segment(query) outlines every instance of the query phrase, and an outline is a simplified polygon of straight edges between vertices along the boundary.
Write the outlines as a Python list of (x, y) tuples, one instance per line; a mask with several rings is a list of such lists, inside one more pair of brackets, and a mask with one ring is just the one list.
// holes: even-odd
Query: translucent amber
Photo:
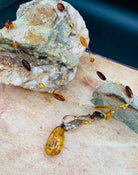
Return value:
[(93, 63), (95, 59), (94, 58), (90, 58), (90, 62), (92, 62)]
[(120, 82), (116, 82), (117, 85), (121, 85), (121, 83)]
[(71, 29), (74, 28), (74, 23), (69, 23), (69, 25)]
[(84, 124), (87, 125), (89, 124), (89, 121), (88, 120), (84, 120)]
[(100, 79), (105, 80), (106, 80), (106, 78), (103, 73), (102, 73), (98, 71), (97, 70), (97, 75), (98, 75)]
[(129, 86), (125, 86), (126, 95), (130, 98), (134, 97), (133, 96), (133, 93), (130, 87)]
[(29, 61), (23, 60), (22, 61), (23, 66), (27, 69), (25, 70), (31, 71), (31, 65), (27, 62)]
[(126, 109), (126, 106), (123, 102), (119, 107), (122, 109)]
[(106, 111), (106, 115), (105, 120), (109, 120), (111, 118), (115, 111), (113, 109), (109, 109)]
[(95, 109), (100, 110), (104, 110), (108, 108), (108, 106), (106, 105), (98, 105), (94, 106)]
[(58, 3), (57, 6), (58, 10), (61, 12), (63, 12), (65, 9), (64, 5), (62, 3)]
[(60, 126), (57, 127), (53, 130), (49, 136), (45, 147), (45, 151), (47, 155), (51, 155), (53, 156), (58, 155), (61, 151), (63, 147), (64, 143), (64, 136), (65, 138), (64, 133), (64, 129)]
[(39, 87), (42, 88), (44, 88), (44, 84), (43, 83), (39, 83)]
[(8, 21), (5, 22), (5, 27), (8, 29), (12, 29), (14, 26), (12, 22), (8, 20)]
[(55, 98), (61, 101), (65, 101), (65, 97), (61, 94), (58, 92), (53, 92), (53, 94), (54, 98)]
[(16, 42), (14, 42), (13, 45), (14, 48), (18, 48), (18, 43)]
[(87, 43), (86, 39), (82, 36), (80, 36), (80, 42), (82, 46), (87, 47)]

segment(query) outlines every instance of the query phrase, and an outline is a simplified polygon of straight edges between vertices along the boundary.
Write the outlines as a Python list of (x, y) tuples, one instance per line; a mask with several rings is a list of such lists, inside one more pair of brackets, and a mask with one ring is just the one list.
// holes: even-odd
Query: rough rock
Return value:
[[(80, 42), (80, 36), (83, 36), (89, 44), (89, 38), (87, 29), (84, 21), (78, 12), (69, 4), (67, 2), (61, 1), (65, 8), (63, 12), (59, 11), (57, 7), (57, 3), (60, 3), (55, 0), (34, 0), (23, 4), (20, 6), (17, 12), (17, 19), (13, 22), (14, 28), (10, 29), (4, 28), (0, 30), (0, 82), (13, 85), (18, 86), (38, 91), (46, 91), (51, 92), (58, 89), (66, 84), (74, 78), (76, 72), (79, 59), (83, 54), (85, 47), (82, 46)], [(23, 59), (27, 60), (30, 64), (33, 69), (29, 72), (25, 70), (21, 62)], [(13, 48), (12, 44), (16, 41), (18, 44), (18, 49)], [(43, 83), (45, 87), (43, 88), (39, 88), (39, 83)], [(73, 28), (70, 27), (70, 23), (74, 24)]]

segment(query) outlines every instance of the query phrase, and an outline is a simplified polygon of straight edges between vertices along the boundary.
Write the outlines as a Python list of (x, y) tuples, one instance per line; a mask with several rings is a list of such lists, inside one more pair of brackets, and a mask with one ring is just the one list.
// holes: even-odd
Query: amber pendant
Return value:
[(47, 155), (51, 155), (53, 156), (58, 155), (61, 151), (63, 147), (64, 143), (64, 136), (65, 138), (64, 134), (64, 130), (65, 132), (64, 128), (60, 127), (62, 126), (57, 126), (51, 133), (48, 138), (45, 148), (45, 151)]

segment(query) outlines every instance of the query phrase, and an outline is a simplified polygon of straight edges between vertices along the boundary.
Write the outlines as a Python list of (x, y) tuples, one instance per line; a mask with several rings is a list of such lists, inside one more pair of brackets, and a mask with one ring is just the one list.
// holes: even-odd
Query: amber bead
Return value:
[(88, 120), (84, 120), (84, 124), (87, 125), (89, 124), (89, 121)]
[(8, 20), (8, 21), (5, 22), (5, 27), (8, 29), (12, 29), (14, 26), (12, 22)]
[(100, 79), (105, 80), (106, 80), (106, 77), (102, 74), (104, 73), (102, 73), (98, 71), (97, 70), (97, 75), (98, 75)]
[(130, 87), (129, 86), (125, 86), (125, 90), (126, 94), (129, 98), (132, 98), (133, 97), (133, 93)]
[(58, 10), (61, 12), (63, 12), (65, 9), (64, 5), (62, 3), (58, 3), (57, 6)]
[(59, 100), (60, 101), (65, 101), (65, 97), (61, 94), (58, 92), (53, 92), (53, 97)]
[(42, 88), (44, 88), (44, 84), (43, 83), (39, 83), (39, 87)]
[(108, 106), (106, 105), (98, 105), (94, 106), (94, 109), (100, 110), (104, 110), (108, 108)]
[(69, 23), (70, 28), (73, 29), (74, 27), (74, 23)]
[(18, 43), (17, 42), (13, 42), (13, 46), (14, 48), (18, 48)]
[(126, 109), (126, 106), (123, 102), (119, 107), (122, 109)]
[(80, 42), (83, 47), (87, 47), (87, 43), (86, 39), (82, 36), (80, 36)]
[(115, 111), (113, 109), (109, 109), (106, 111), (106, 115), (105, 120), (109, 120), (111, 118)]
[(57, 127), (53, 130), (49, 136), (45, 147), (45, 151), (47, 155), (49, 155), (53, 156), (57, 155), (61, 152), (62, 148), (63, 148), (65, 135), (64, 134), (64, 128), (60, 126)]
[(23, 66), (27, 69), (25, 70), (31, 71), (31, 65), (27, 62), (29, 61), (23, 60), (22, 61)]
[(94, 63), (93, 62), (96, 60), (94, 58), (90, 58), (90, 62)]

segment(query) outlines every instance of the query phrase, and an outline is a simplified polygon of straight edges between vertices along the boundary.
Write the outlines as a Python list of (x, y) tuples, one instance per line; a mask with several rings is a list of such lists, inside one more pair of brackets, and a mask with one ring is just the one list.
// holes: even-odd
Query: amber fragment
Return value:
[(17, 42), (13, 42), (13, 46), (14, 48), (18, 48), (18, 43)]
[(29, 61), (23, 60), (22, 61), (23, 66), (27, 69), (25, 70), (31, 71), (31, 65), (27, 62)]
[(59, 126), (57, 127), (51, 132), (49, 136), (45, 147), (45, 151), (47, 155), (49, 155), (53, 156), (58, 155), (61, 151), (63, 147), (64, 143), (64, 136), (65, 138), (64, 133), (64, 131), (63, 127)]
[(90, 58), (90, 62), (94, 63), (93, 62), (96, 60), (94, 58)]
[(71, 29), (74, 28), (74, 23), (69, 23), (69, 25)]
[(84, 120), (84, 124), (87, 125), (89, 124), (89, 121), (88, 120)]
[(12, 22), (8, 20), (8, 21), (5, 22), (5, 27), (8, 29), (12, 29), (14, 26)]
[(126, 94), (129, 98), (132, 98), (133, 97), (133, 93), (130, 87), (129, 86), (125, 86), (125, 90)]
[(42, 88), (44, 88), (44, 84), (43, 83), (39, 83), (39, 87)]
[(80, 36), (80, 42), (82, 46), (87, 47), (87, 43), (86, 39), (82, 36)]
[(123, 102), (119, 107), (122, 109), (126, 109), (126, 106)]
[(65, 101), (65, 97), (61, 94), (58, 92), (53, 92), (53, 97), (61, 101)]
[(108, 108), (108, 106), (106, 105), (98, 105), (94, 106), (94, 109), (100, 110), (104, 110)]
[(113, 109), (109, 109), (106, 111), (106, 115), (105, 120), (109, 120), (111, 118), (115, 111)]
[(106, 80), (106, 77), (102, 74), (104, 73), (102, 73), (98, 71), (97, 70), (97, 75), (98, 75), (100, 79), (105, 80)]
[(58, 10), (61, 12), (63, 12), (65, 9), (64, 5), (62, 3), (58, 3), (57, 6)]

